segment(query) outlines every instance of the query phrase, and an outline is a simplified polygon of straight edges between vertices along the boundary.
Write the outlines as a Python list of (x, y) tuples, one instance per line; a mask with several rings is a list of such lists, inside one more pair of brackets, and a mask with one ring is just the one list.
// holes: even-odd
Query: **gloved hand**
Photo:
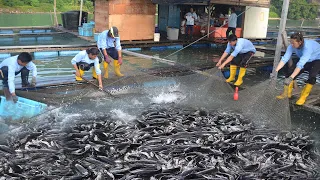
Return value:
[(32, 77), (31, 86), (34, 87), (36, 86), (36, 77)]
[(18, 97), (14, 94), (13, 96), (12, 94), (12, 99), (15, 104), (18, 100)]
[(122, 65), (122, 57), (119, 57), (118, 60), (118, 64), (121, 65)]
[(293, 78), (291, 77), (286, 78), (284, 81), (284, 83), (287, 87), (291, 82), (292, 80), (293, 82)]
[(104, 55), (104, 60), (109, 64), (111, 61), (108, 56), (107, 54), (105, 57)]
[(273, 80), (277, 79), (277, 77), (274, 73), (270, 73), (270, 79)]

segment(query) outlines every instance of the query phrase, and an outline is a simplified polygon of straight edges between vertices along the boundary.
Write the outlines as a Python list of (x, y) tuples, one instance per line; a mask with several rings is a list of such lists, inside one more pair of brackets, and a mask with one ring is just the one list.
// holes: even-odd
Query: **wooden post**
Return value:
[(278, 33), (278, 36), (277, 41), (275, 54), (273, 67), (273, 71), (272, 73), (276, 76), (277, 76), (277, 72), (275, 71), (277, 66), (280, 61), (280, 58), (282, 50), (282, 43), (283, 45), (282, 38), (282, 34), (285, 30), (287, 17), (289, 5), (289, 0), (284, 0), (283, 3), (281, 16), (280, 25)]
[(212, 3), (208, 2), (208, 20), (207, 35), (207, 39), (209, 39), (210, 33), (210, 26), (211, 12), (211, 4)]
[(54, 0), (54, 25), (57, 26), (58, 26), (58, 22), (56, 8), (56, 0)]
[(83, 0), (81, 0), (80, 9), (79, 22), (79, 28), (81, 26), (82, 20), (82, 12)]

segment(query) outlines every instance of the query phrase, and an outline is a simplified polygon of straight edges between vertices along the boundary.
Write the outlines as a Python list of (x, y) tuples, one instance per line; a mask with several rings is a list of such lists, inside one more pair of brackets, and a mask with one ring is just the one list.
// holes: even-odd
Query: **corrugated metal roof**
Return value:
[(206, 4), (211, 0), (152, 0), (153, 3), (160, 4), (179, 4), (190, 3), (188, 4), (193, 3), (206, 3)]

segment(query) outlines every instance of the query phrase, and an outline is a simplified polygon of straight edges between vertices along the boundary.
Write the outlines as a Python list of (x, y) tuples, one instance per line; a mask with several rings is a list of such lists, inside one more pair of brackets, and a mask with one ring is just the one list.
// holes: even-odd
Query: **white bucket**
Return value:
[(167, 39), (172, 40), (178, 40), (179, 30), (180, 29), (174, 28), (167, 28)]
[(159, 42), (160, 40), (160, 33), (154, 33), (154, 40), (155, 42)]

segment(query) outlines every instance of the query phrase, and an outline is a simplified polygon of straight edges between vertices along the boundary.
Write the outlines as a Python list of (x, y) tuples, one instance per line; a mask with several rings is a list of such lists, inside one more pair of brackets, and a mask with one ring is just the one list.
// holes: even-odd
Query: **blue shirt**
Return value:
[(235, 46), (231, 46), (229, 42), (227, 45), (227, 47), (225, 51), (226, 53), (230, 54), (231, 48), (232, 50), (233, 48), (233, 52), (231, 54), (234, 58), (235, 57), (240, 53), (241, 54), (246, 53), (250, 51), (254, 53), (256, 52), (256, 50), (254, 46), (251, 41), (248, 40), (243, 38), (239, 38), (238, 37), (237, 42)]
[[(20, 71), (24, 66), (19, 65), (18, 62), (18, 55), (14, 56), (13, 56), (6, 59), (1, 62), (0, 67), (1, 68), (5, 66), (9, 67), (8, 68), (8, 84), (10, 93), (14, 93), (15, 91), (15, 86), (14, 81), (15, 77), (15, 73)], [(37, 76), (37, 70), (36, 66), (33, 62), (29, 62), (25, 67), (29, 70), (33, 71), (32, 72), (32, 76), (35, 77)]]
[(304, 65), (308, 62), (311, 62), (315, 60), (320, 60), (320, 44), (317, 42), (313, 40), (306, 40), (305, 38), (303, 47), (298, 49), (293, 47), (291, 44), (288, 47), (285, 54), (282, 58), (281, 61), (285, 63), (287, 63), (292, 55), (293, 52), (300, 58), (297, 64), (297, 67), (301, 69), (303, 69)]
[(93, 60), (89, 58), (88, 54), (87, 54), (86, 50), (82, 50), (84, 51), (80, 51), (71, 61), (72, 65), (75, 65), (76, 63), (83, 62), (90, 64), (92, 64), (93, 62), (95, 70), (97, 75), (100, 75), (101, 73), (99, 61), (98, 57), (97, 57), (94, 59)]
[(105, 49), (106, 49), (110, 48), (115, 47), (118, 51), (122, 49), (121, 46), (120, 41), (120, 37), (117, 37), (113, 38), (108, 36), (108, 34), (109, 30), (107, 30), (103, 31), (103, 32), (99, 34), (97, 44), (98, 48)]

